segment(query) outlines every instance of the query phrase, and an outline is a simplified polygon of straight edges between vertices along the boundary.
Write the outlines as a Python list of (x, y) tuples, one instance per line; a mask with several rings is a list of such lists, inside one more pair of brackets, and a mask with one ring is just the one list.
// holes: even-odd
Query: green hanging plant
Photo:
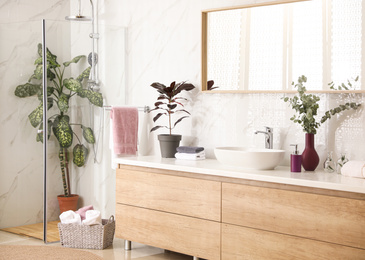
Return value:
[[(89, 78), (91, 67), (87, 67), (76, 79), (72, 78), (64, 78), (65, 69), (71, 65), (77, 63), (86, 57), (83, 55), (77, 56), (70, 61), (64, 62), (62, 65), (58, 63), (56, 55), (52, 54), (47, 47), (47, 78), (48, 82), (47, 93), (47, 101), (48, 99), (47, 109), (56, 108), (57, 112), (48, 118), (48, 129), (47, 138), (49, 139), (53, 132), (59, 144), (59, 157), (63, 182), (64, 196), (71, 196), (69, 177), (69, 149), (73, 144), (75, 135), (78, 143), (73, 147), (73, 163), (80, 168), (86, 164), (89, 148), (83, 144), (72, 128), (75, 127), (81, 127), (85, 141), (90, 144), (96, 143), (92, 128), (76, 123), (70, 123), (70, 109), (69, 102), (74, 97), (87, 98), (93, 105), (103, 107), (103, 98), (101, 93), (92, 91), (84, 87), (84, 80)], [(42, 45), (38, 43), (38, 53), (39, 57), (35, 60), (34, 64), (36, 67), (33, 73), (25, 84), (17, 86), (14, 93), (18, 97), (22, 98), (31, 97), (37, 97), (40, 102), (38, 106), (29, 114), (28, 118), (32, 126), (39, 130), (43, 130), (43, 100), (42, 75), (43, 71), (42, 56)], [(43, 132), (38, 131), (36, 138), (36, 142), (43, 142)]]
[[(304, 133), (316, 134), (319, 127), (329, 119), (333, 116), (346, 110), (354, 109), (355, 110), (362, 105), (354, 102), (348, 102), (325, 112), (325, 113), (318, 123), (316, 116), (319, 105), (320, 97), (316, 95), (306, 93), (307, 89), (304, 85), (307, 81), (307, 79), (304, 75), (298, 78), (298, 82), (295, 86), (297, 89), (298, 94), (292, 98), (287, 97), (283, 97), (284, 102), (289, 102), (289, 105), (297, 112), (289, 119), (292, 121), (302, 126)], [(349, 80), (346, 86), (343, 82), (337, 89), (333, 82), (329, 83), (331, 90), (348, 90), (353, 86)], [(355, 80), (353, 81), (358, 81), (358, 76)], [(292, 85), (295, 85), (293, 81)]]

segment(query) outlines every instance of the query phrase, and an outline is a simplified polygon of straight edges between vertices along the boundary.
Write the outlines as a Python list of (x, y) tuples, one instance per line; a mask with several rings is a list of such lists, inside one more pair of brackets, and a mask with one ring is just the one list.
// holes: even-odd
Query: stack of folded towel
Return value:
[(183, 146), (179, 146), (177, 149), (177, 153), (175, 154), (175, 158), (185, 160), (201, 160), (205, 159), (205, 152), (203, 147), (195, 147)]
[(88, 206), (81, 208), (75, 212), (71, 210), (63, 212), (59, 217), (61, 221), (62, 224), (69, 224), (90, 225), (101, 225), (102, 223), (100, 211), (96, 210), (93, 209), (93, 206)]

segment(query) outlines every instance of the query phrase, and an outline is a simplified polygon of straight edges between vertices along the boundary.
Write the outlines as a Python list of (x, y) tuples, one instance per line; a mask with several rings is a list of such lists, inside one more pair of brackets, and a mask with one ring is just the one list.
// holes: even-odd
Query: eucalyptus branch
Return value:
[[(326, 112), (319, 122), (316, 121), (317, 111), (319, 107), (318, 102), (320, 99), (317, 95), (311, 94), (306, 94), (307, 89), (303, 84), (307, 82), (307, 78), (304, 75), (298, 78), (298, 82), (295, 86), (298, 92), (298, 96), (294, 96), (293, 98), (283, 97), (284, 102), (289, 102), (289, 105), (297, 112), (289, 119), (292, 121), (302, 126), (304, 132), (313, 134), (317, 134), (317, 129), (325, 122), (333, 116), (346, 110), (354, 109), (355, 110), (362, 105), (354, 102), (342, 104)], [(328, 84), (334, 89), (334, 83), (332, 82)], [(349, 87), (352, 87), (352, 84), (348, 80)], [(357, 81), (358, 77), (354, 80)], [(343, 86), (344, 84), (339, 85)], [(293, 81), (292, 85), (294, 85)]]

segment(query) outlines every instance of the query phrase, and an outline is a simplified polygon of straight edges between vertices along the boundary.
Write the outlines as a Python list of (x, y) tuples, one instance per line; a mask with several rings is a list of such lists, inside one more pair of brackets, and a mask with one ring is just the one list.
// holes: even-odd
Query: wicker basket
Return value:
[(90, 249), (103, 249), (109, 247), (113, 242), (114, 235), (115, 229), (115, 225), (114, 216), (112, 216), (108, 219), (102, 219), (102, 225), (91, 225), (93, 226), (74, 224), (66, 224), (58, 223), (59, 232), (61, 245), (65, 247), (75, 248)]

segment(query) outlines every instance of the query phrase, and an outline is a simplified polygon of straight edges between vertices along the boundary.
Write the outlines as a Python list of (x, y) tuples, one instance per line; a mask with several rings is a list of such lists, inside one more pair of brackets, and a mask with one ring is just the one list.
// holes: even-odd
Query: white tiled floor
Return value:
[[(132, 243), (132, 251), (124, 251), (124, 240), (116, 238), (114, 238), (113, 246), (103, 250), (84, 250), (91, 252), (108, 260), (118, 259), (119, 260), (131, 260), (129, 259), (138, 260), (167, 260), (165, 259), (173, 260), (189, 260), (193, 257), (170, 252), (165, 250), (144, 245), (136, 243)], [(6, 232), (0, 231), (0, 245), (44, 245), (43, 241), (36, 239), (17, 235)], [(46, 246), (54, 246), (61, 247), (60, 242), (56, 243), (49, 244)]]

